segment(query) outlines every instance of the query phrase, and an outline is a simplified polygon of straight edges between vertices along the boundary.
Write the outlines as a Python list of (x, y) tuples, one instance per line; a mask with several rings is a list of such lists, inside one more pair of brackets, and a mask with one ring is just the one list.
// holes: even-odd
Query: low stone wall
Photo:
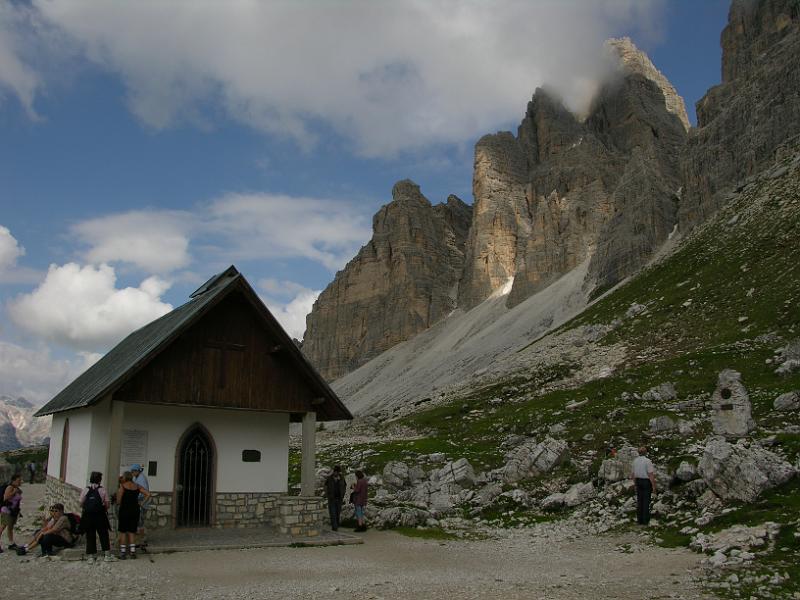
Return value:
[[(274, 526), (278, 513), (277, 508), (280, 495), (275, 493), (218, 493), (216, 496), (215, 521), (211, 526), (221, 528), (242, 528)], [(153, 492), (151, 498), (145, 518), (147, 529), (173, 528), (173, 494), (168, 492)]]
[(58, 478), (48, 475), (45, 484), (45, 500), (46, 508), (55, 503), (62, 503), (65, 508), (65, 512), (81, 513), (80, 500), (81, 489), (62, 481)]
[(316, 497), (290, 496), (281, 496), (279, 500), (277, 526), (279, 533), (296, 537), (314, 537), (321, 535), (323, 519), (323, 499)]
[[(281, 534), (299, 537), (314, 537), (320, 535), (323, 523), (324, 503), (322, 498), (283, 495), (275, 493), (217, 493), (216, 499), (215, 521), (211, 527), (231, 528), (273, 527)], [(146, 526), (148, 530), (169, 529), (173, 528), (173, 494), (168, 492), (153, 492), (146, 515)], [(47, 476), (45, 497), (47, 505), (60, 502), (64, 505), (67, 512), (81, 513), (79, 502), (81, 490), (56, 478)], [(115, 510), (108, 511), (112, 526), (115, 530)], [(110, 490), (108, 494), (113, 494), (115, 490)]]
[(235, 527), (239, 528), (250, 527), (256, 527), (275, 524), (279, 495), (272, 493), (217, 493), (216, 527), (224, 528)]

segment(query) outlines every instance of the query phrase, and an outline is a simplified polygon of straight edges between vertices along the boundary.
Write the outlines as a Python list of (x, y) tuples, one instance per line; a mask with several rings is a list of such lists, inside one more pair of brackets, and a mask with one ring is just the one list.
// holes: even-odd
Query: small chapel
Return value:
[[(78, 511), (78, 498), (92, 471), (102, 471), (106, 487), (113, 493), (118, 475), (135, 463), (143, 466), (153, 496), (145, 525), (150, 529), (192, 527), (273, 527), (285, 535), (317, 536), (322, 526), (322, 503), (315, 495), (315, 439), (317, 422), (353, 419), (351, 414), (290, 338), (239, 271), (232, 266), (208, 280), (192, 294), (189, 301), (129, 335), (37, 412), (37, 416), (52, 415), (46, 494), (48, 502), (62, 502), (69, 510)], [(288, 495), (290, 423), (301, 423), (302, 445), (300, 495)]]

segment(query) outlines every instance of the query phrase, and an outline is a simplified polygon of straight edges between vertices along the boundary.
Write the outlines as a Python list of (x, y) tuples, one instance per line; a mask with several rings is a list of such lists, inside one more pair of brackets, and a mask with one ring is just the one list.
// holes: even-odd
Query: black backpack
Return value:
[(83, 506), (83, 515), (98, 515), (105, 512), (105, 507), (99, 492), (99, 488), (95, 488), (89, 487), (84, 499)]
[(66, 516), (69, 522), (69, 529), (72, 535), (76, 537), (82, 534), (83, 530), (81, 524), (81, 520), (80, 516), (74, 513), (67, 513)]

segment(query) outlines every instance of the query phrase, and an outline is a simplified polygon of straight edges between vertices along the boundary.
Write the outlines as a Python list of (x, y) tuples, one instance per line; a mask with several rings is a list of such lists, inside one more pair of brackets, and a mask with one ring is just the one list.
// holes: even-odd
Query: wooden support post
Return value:
[(301, 496), (315, 496), (315, 491), (316, 445), (315, 441), (316, 431), (316, 412), (308, 412), (303, 415), (302, 424), (301, 476)]

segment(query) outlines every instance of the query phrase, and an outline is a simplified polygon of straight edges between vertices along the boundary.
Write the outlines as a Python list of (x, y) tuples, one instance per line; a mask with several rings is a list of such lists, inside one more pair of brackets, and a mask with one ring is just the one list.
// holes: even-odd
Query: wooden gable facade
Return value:
[(295, 413), (297, 414), (319, 409), (321, 393), (302, 371), (286, 342), (263, 317), (242, 288), (237, 286), (186, 330), (155, 358), (113, 394), (116, 401)]

